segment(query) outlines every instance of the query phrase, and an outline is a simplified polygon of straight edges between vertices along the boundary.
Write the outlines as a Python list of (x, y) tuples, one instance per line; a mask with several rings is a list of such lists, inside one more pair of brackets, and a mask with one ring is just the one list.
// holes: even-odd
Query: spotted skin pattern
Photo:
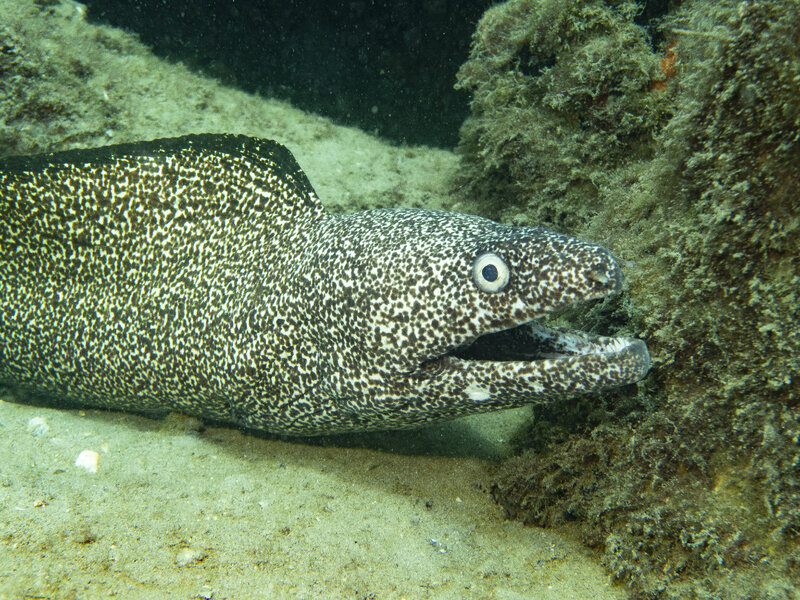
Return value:
[[(401, 428), (636, 382), (650, 366), (646, 348), (640, 340), (600, 337), (548, 328), (530, 321), (574, 301), (609, 296), (621, 287), (620, 269), (606, 249), (540, 228), (506, 226), (473, 216), (429, 210), (373, 210), (338, 217), (325, 211), (290, 152), (273, 141), (228, 135), (197, 135), (140, 143), (0, 160), (0, 384), (78, 404), (157, 414), (174, 411), (277, 433), (312, 435), (361, 430)], [(479, 288), (472, 267), (485, 253), (494, 253), (508, 271), (508, 283), (496, 292)]]

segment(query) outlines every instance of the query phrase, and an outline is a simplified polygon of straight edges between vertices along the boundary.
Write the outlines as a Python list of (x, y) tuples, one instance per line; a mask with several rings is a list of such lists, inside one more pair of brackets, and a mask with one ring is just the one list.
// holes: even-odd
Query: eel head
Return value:
[(335, 219), (337, 245), (335, 263), (326, 268), (335, 275), (324, 292), (329, 300), (327, 330), (330, 334), (325, 354), (334, 357), (325, 370), (330, 393), (340, 399), (340, 409), (357, 412), (365, 429), (409, 426), (438, 419), (510, 407), (633, 383), (643, 378), (649, 368), (649, 355), (644, 341), (620, 337), (605, 337), (543, 325), (537, 320), (571, 303), (605, 298), (620, 291), (623, 279), (619, 266), (607, 249), (538, 227), (511, 227), (473, 216), (427, 210), (375, 210)]

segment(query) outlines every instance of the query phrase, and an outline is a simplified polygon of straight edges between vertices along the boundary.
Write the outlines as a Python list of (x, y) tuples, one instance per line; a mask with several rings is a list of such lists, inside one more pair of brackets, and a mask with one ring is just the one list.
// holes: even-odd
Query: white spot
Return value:
[(527, 308), (527, 304), (521, 298), (517, 298), (514, 302), (509, 308), (509, 313), (518, 312), (525, 310)]
[(83, 450), (78, 456), (75, 462), (75, 467), (80, 467), (91, 473), (96, 473), (97, 471), (100, 457), (98, 453), (92, 450)]
[(177, 552), (174, 562), (180, 567), (184, 567), (199, 563), (205, 559), (206, 555), (203, 551), (191, 548), (183, 548)]
[(466, 388), (465, 392), (470, 399), (474, 401), (480, 402), (488, 400), (490, 396), (489, 390), (474, 383), (472, 383)]

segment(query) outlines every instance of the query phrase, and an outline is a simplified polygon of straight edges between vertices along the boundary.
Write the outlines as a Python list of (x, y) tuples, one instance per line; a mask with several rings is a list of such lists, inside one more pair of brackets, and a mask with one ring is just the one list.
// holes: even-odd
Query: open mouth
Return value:
[[(475, 374), (478, 389), (482, 391), (474, 397), (480, 401), (489, 397), (487, 390), (493, 389), (499, 392), (504, 388), (516, 389), (520, 394), (548, 392), (564, 393), (596, 391), (603, 388), (635, 383), (645, 376), (651, 364), (646, 344), (640, 339), (600, 336), (532, 321), (506, 330), (485, 334), (468, 344), (453, 349), (428, 364)], [(498, 379), (498, 373), (505, 373)]]
[(479, 361), (532, 361), (565, 358), (578, 355), (616, 353), (631, 345), (644, 344), (639, 340), (599, 336), (564, 328), (547, 326), (536, 321), (532, 321), (509, 329), (482, 335), (469, 344), (452, 349), (446, 355), (464, 360)]

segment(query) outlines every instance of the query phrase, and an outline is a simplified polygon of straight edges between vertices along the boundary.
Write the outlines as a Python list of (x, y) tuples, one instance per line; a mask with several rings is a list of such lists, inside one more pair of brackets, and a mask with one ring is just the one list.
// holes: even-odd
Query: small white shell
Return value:
[(98, 469), (100, 455), (98, 453), (92, 450), (83, 450), (78, 456), (75, 462), (75, 466), (83, 468), (87, 471), (92, 473), (96, 473)]

